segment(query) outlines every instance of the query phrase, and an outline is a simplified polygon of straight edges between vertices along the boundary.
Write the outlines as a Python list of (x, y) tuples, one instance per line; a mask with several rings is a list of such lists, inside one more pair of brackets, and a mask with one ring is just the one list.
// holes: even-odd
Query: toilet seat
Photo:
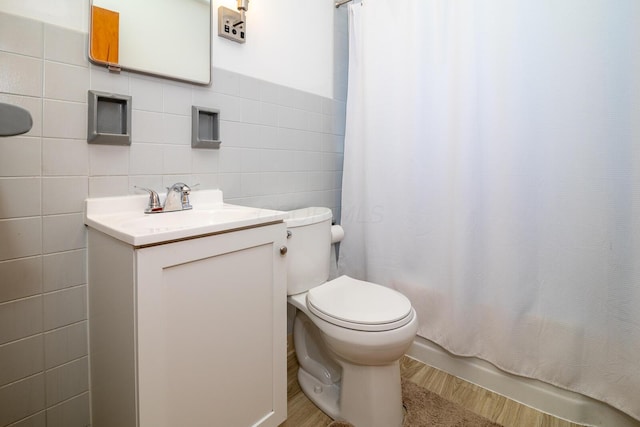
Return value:
[(402, 294), (386, 287), (345, 276), (342, 276), (312, 289), (307, 292), (306, 305), (310, 312), (329, 323), (346, 328), (363, 331), (386, 331), (402, 327), (411, 321), (414, 315), (410, 301)]

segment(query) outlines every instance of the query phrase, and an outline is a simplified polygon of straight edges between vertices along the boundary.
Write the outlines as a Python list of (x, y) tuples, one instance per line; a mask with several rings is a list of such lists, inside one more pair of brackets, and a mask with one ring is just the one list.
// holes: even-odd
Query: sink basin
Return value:
[(158, 232), (168, 230), (206, 226), (218, 223), (223, 223), (252, 218), (256, 215), (252, 210), (236, 209), (223, 208), (222, 209), (204, 210), (191, 210), (165, 213), (163, 214), (146, 214), (142, 216), (125, 217), (119, 224), (123, 229), (140, 230), (146, 230), (150, 232)]
[(282, 221), (286, 216), (285, 212), (227, 204), (223, 203), (222, 192), (218, 190), (203, 190), (192, 193), (190, 198), (193, 209), (189, 210), (163, 213), (145, 214), (144, 210), (148, 201), (148, 195), (86, 199), (85, 224), (95, 229), (134, 246), (142, 246), (189, 238), (207, 234), (220, 233), (242, 228)]

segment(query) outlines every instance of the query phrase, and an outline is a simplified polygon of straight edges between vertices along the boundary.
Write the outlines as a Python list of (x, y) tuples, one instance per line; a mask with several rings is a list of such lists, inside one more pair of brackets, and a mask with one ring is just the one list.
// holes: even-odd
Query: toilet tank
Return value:
[(287, 294), (292, 295), (304, 292), (327, 281), (329, 276), (331, 245), (331, 224), (332, 214), (330, 208), (320, 207), (309, 207), (288, 212), (288, 217), (285, 221), (288, 233), (287, 242), (287, 269), (288, 275)]

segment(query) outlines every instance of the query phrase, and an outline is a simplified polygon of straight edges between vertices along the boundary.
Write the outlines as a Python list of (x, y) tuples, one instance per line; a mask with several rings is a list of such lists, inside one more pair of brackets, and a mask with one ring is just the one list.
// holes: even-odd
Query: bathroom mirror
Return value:
[(211, 77), (211, 43), (212, 9), (211, 0), (156, 0), (152, 2), (145, 0), (91, 0), (89, 57), (93, 62), (106, 65), (111, 68), (141, 72), (202, 84), (209, 84)]

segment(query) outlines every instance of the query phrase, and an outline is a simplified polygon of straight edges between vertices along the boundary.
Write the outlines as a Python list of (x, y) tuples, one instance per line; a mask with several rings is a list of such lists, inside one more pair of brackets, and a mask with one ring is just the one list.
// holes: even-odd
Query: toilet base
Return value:
[(298, 368), (298, 382), (303, 392), (316, 406), (333, 419), (339, 419), (339, 407), (340, 387), (339, 383), (328, 385), (322, 383), (302, 368)]
[(342, 374), (342, 387), (339, 405), (340, 411), (340, 419), (344, 419), (357, 427), (399, 427), (403, 425), (404, 413), (402, 401), (399, 360), (386, 365), (378, 366), (355, 365), (345, 361), (337, 360), (343, 369)]
[(343, 368), (341, 382), (330, 385), (324, 384), (302, 368), (298, 369), (298, 381), (303, 392), (316, 406), (333, 419), (348, 421), (356, 427), (398, 427), (402, 426), (404, 415), (401, 392), (400, 369), (397, 361), (385, 366), (362, 366), (339, 361)]
[[(383, 361), (378, 358), (376, 364), (354, 364), (328, 348), (325, 341), (332, 336), (323, 334), (316, 324), (309, 318), (302, 301), (296, 301), (297, 295), (289, 297), (297, 309), (293, 332), (296, 355), (299, 362), (298, 381), (304, 394), (325, 413), (335, 420), (348, 421), (356, 427), (402, 427), (404, 412), (402, 402), (399, 360), (402, 352), (398, 352), (397, 359), (388, 363), (378, 364)], [(410, 326), (417, 329), (415, 318)], [(320, 318), (315, 321), (323, 322)], [(407, 341), (406, 347), (411, 343)], [(412, 336), (416, 333), (413, 329)]]

